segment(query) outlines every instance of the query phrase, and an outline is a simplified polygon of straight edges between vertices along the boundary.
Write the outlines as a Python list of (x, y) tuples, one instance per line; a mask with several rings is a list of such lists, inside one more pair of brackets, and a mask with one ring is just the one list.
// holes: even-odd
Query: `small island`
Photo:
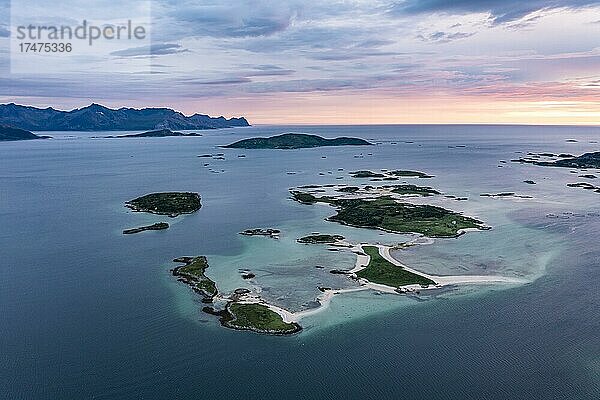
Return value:
[(221, 314), (221, 324), (226, 327), (238, 330), (247, 330), (259, 333), (265, 333), (275, 335), (287, 335), (296, 333), (302, 330), (301, 326), (296, 323), (286, 323), (279, 314), (271, 310), (268, 306), (257, 303), (252, 303), (230, 302)]
[(198, 193), (186, 192), (166, 192), (162, 193), (156, 193), (148, 194), (126, 202), (125, 206), (136, 212), (145, 212), (162, 215), (167, 215), (170, 217), (175, 217), (181, 214), (189, 214), (198, 211), (201, 207), (200, 196)]
[(193, 133), (186, 134), (184, 133), (172, 131), (169, 129), (162, 129), (158, 130), (154, 130), (137, 134), (132, 134), (117, 136), (108, 136), (105, 138), (147, 138), (168, 137), (195, 137), (202, 136), (201, 134)]
[(369, 264), (364, 268), (356, 273), (356, 277), (368, 280), (370, 282), (397, 288), (404, 286), (417, 284), (426, 287), (437, 283), (426, 277), (410, 272), (399, 266), (393, 264), (388, 261), (379, 254), (379, 249), (375, 246), (362, 246), (363, 250), (369, 257)]
[(160, 222), (151, 225), (128, 229), (123, 230), (123, 234), (127, 235), (132, 234), (140, 233), (140, 232), (152, 230), (164, 230), (169, 228), (169, 224), (164, 222)]
[(378, 173), (367, 170), (359, 170), (361, 171), (356, 171), (350, 172), (351, 177), (356, 178), (382, 178), (386, 177), (386, 175), (382, 173)]
[(529, 157), (522, 158), (512, 161), (522, 163), (526, 163), (541, 166), (555, 167), (574, 168), (580, 169), (593, 168), (600, 168), (600, 152), (595, 152), (591, 153), (586, 153), (580, 156), (573, 156), (565, 154), (558, 155), (561, 159), (553, 161), (540, 161), (539, 156), (549, 156), (544, 153), (536, 155), (531, 153)]
[(198, 256), (196, 257), (181, 257), (173, 260), (173, 262), (185, 264), (172, 269), (172, 275), (178, 277), (179, 281), (189, 285), (193, 290), (201, 295), (203, 303), (212, 303), (214, 298), (218, 293), (218, 292), (215, 282), (205, 276), (205, 272), (209, 265), (206, 256)]
[(417, 171), (405, 170), (395, 170), (388, 173), (390, 174), (397, 177), (406, 177), (423, 178), (427, 179), (429, 178), (433, 178), (433, 176), (422, 172)]
[(297, 242), (305, 244), (334, 244), (339, 241), (344, 240), (344, 236), (339, 235), (321, 234), (313, 234), (297, 239)]
[(293, 133), (288, 133), (265, 138), (260, 137), (241, 140), (237, 142), (224, 146), (224, 148), (245, 149), (294, 149), (339, 146), (363, 146), (372, 144), (365, 140), (357, 138), (343, 137), (328, 139), (316, 135)]
[(16, 141), (27, 140), (48, 139), (48, 136), (40, 136), (33, 133), (29, 131), (4, 125), (0, 125), (0, 141)]
[(360, 190), (360, 188), (358, 187), (352, 186), (348, 186), (346, 187), (342, 187), (338, 189), (339, 192), (348, 193), (354, 193)]
[(360, 170), (356, 171), (350, 172), (350, 176), (354, 178), (380, 178), (383, 180), (397, 180), (400, 178), (433, 178), (433, 176), (422, 172), (417, 171), (405, 170), (396, 170), (390, 171), (386, 170), (382, 170), (382, 172), (375, 172), (368, 170)]
[(593, 191), (597, 193), (600, 193), (600, 187), (584, 182), (580, 182), (578, 183), (573, 183), (567, 184), (568, 187), (579, 188), (581, 188), (585, 190), (589, 190)]
[(396, 194), (405, 195), (415, 195), (419, 196), (428, 197), (434, 195), (438, 195), (442, 193), (430, 187), (425, 187), (409, 184), (404, 185), (398, 185), (391, 187), (391, 192)]
[(513, 192), (503, 192), (499, 193), (486, 193), (480, 194), (480, 197), (497, 198), (514, 198), (527, 199), (531, 199), (534, 197), (527, 195), (520, 195)]
[(483, 222), (437, 206), (414, 204), (398, 201), (388, 196), (381, 196), (375, 199), (353, 198), (335, 198), (328, 196), (317, 197), (309, 193), (292, 190), (291, 194), (293, 199), (303, 204), (325, 203), (337, 208), (337, 214), (326, 220), (350, 226), (374, 229), (379, 229), (395, 233), (418, 233), (429, 237), (448, 238), (460, 236), (467, 229), (483, 230), (488, 229)]
[(242, 235), (249, 236), (264, 236), (274, 238), (278, 238), (278, 237), (281, 232), (280, 230), (271, 228), (265, 228), (267, 229), (259, 228), (255, 228), (251, 229), (247, 229), (239, 233)]

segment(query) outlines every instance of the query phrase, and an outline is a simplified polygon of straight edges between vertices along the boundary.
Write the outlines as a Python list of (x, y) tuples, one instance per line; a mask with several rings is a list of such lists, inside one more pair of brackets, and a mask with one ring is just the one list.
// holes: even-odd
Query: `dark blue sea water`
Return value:
[[(450, 126), (257, 127), (207, 132), (201, 138), (127, 139), (91, 139), (104, 133), (55, 133), (52, 140), (0, 144), (0, 399), (194, 399), (219, 398), (278, 399), (382, 398), (431, 399), (600, 399), (600, 220), (592, 215), (600, 210), (600, 194), (565, 186), (580, 179), (568, 170), (498, 163), (518, 156), (517, 151), (580, 153), (599, 150), (600, 128)], [(249, 245), (236, 233), (249, 227), (319, 223), (323, 218), (314, 209), (288, 201), (288, 187), (306, 184), (338, 183), (336, 169), (387, 168), (424, 170), (437, 176), (429, 184), (471, 199), (463, 206), (495, 224), (494, 232), (507, 232), (504, 239), (510, 245), (512, 228), (532, 233), (515, 244), (514, 260), (521, 260), (526, 247), (534, 249), (526, 258), (536, 258), (536, 253), (561, 248), (530, 284), (411, 302), (370, 314), (358, 311), (346, 319), (335, 315), (338, 307), (357, 304), (339, 297), (319, 318), (333, 322), (310, 327), (293, 337), (274, 337), (223, 329), (211, 318), (200, 313), (200, 304), (192, 293), (169, 275), (170, 260), (177, 256), (205, 254), (221, 259), (246, 254)], [(196, 214), (172, 220), (170, 230), (123, 237), (121, 230), (162, 219), (126, 211), (123, 202), (147, 192), (185, 190), (201, 192), (203, 208)], [(364, 155), (368, 151), (349, 147), (284, 151), (221, 150), (216, 147), (245, 137), (291, 131), (316, 133), (329, 137), (344, 135), (363, 137), (381, 143)], [(478, 198), (479, 193), (514, 189), (537, 196), (534, 202), (515, 203)], [(456, 251), (440, 243), (430, 247), (437, 258)], [(226, 160), (202, 159), (197, 154), (226, 152)], [(549, 211), (573, 213), (559, 219), (544, 218)], [(537, 187), (519, 186), (527, 177), (536, 177)], [(504, 253), (501, 268), (517, 268)], [(485, 254), (485, 246), (474, 250), (469, 259)], [(519, 271), (529, 277), (531, 265)], [(343, 183), (351, 183), (345, 172)], [(418, 253), (410, 256), (418, 264)]]

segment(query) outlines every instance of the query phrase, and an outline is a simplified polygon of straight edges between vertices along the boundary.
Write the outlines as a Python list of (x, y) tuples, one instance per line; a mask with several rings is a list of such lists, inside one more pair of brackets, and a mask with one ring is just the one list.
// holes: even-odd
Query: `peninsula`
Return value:
[(202, 256), (196, 257), (181, 257), (172, 261), (178, 263), (183, 263), (184, 265), (177, 267), (172, 270), (173, 275), (179, 278), (178, 280), (189, 285), (192, 289), (203, 297), (202, 302), (205, 303), (211, 303), (218, 292), (215, 282), (205, 276), (205, 272), (209, 265), (206, 257)]
[(397, 288), (404, 286), (417, 284), (426, 287), (437, 284), (434, 281), (424, 276), (408, 271), (402, 267), (393, 264), (381, 256), (379, 252), (379, 248), (375, 246), (362, 246), (363, 251), (369, 256), (369, 261), (365, 268), (356, 272), (356, 276), (374, 283)]
[(50, 138), (47, 136), (39, 136), (29, 131), (17, 128), (9, 127), (11, 126), (0, 125), (0, 141), (11, 141), (28, 140), (45, 139)]
[(198, 193), (184, 192), (166, 192), (164, 193), (156, 193), (148, 194), (126, 202), (125, 206), (136, 212), (144, 212), (175, 217), (181, 214), (189, 214), (198, 211), (201, 207), (200, 196)]
[(315, 135), (295, 133), (288, 133), (265, 138), (254, 138), (246, 139), (224, 146), (224, 148), (245, 149), (294, 149), (337, 146), (356, 146), (373, 145), (367, 141), (359, 138), (341, 137), (332, 139), (328, 139)]

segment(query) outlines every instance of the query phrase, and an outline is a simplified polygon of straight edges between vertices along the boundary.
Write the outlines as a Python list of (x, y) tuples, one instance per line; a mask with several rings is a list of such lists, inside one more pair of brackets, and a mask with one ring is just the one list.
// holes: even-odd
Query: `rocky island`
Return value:
[(356, 178), (384, 178), (386, 175), (382, 173), (378, 173), (367, 170), (359, 170), (361, 171), (356, 171), (350, 172), (351, 177)]
[[(573, 168), (583, 169), (590, 168), (600, 168), (600, 152), (593, 152), (591, 153), (586, 153), (580, 156), (573, 156), (566, 154), (562, 154), (558, 156), (543, 153), (538, 155), (532, 154), (528, 157), (521, 158), (513, 161), (515, 162), (526, 163), (541, 166)], [(541, 161), (540, 156), (548, 157), (552, 156), (561, 158), (553, 161)]]
[(0, 125), (0, 141), (11, 141), (30, 140), (45, 139), (50, 138), (47, 136), (40, 136), (33, 133), (29, 131), (17, 128), (9, 127), (11, 126)]
[(224, 148), (245, 149), (294, 149), (339, 146), (366, 146), (373, 145), (365, 140), (357, 138), (343, 137), (328, 139), (316, 135), (293, 133), (288, 133), (265, 138), (260, 137), (241, 140), (237, 142), (224, 146)]
[(422, 172), (417, 171), (405, 170), (392, 170), (394, 171), (383, 170), (380, 172), (375, 172), (368, 170), (359, 170), (350, 172), (350, 176), (354, 178), (380, 178), (384, 180), (397, 180), (400, 178), (433, 178), (433, 176)]
[(597, 193), (600, 193), (600, 187), (584, 182), (580, 182), (578, 183), (573, 183), (567, 184), (567, 187), (580, 188), (581, 188), (585, 190), (589, 190), (593, 191)]
[(155, 230), (164, 230), (169, 228), (169, 224), (164, 222), (160, 222), (151, 225), (134, 228), (128, 229), (123, 230), (123, 234), (127, 235), (130, 234), (134, 234), (139, 233), (144, 231)]
[(397, 170), (389, 172), (389, 174), (398, 177), (403, 177), (422, 178), (433, 178), (433, 176), (419, 171), (403, 170)]
[(309, 244), (334, 244), (339, 241), (344, 240), (344, 236), (339, 235), (321, 234), (313, 234), (297, 239), (298, 243)]
[(269, 228), (264, 229), (262, 228), (255, 228), (251, 229), (247, 229), (239, 233), (242, 235), (249, 236), (264, 236), (274, 238), (278, 238), (278, 237), (281, 232), (279, 229)]
[(145, 212), (162, 215), (167, 215), (170, 217), (175, 217), (181, 214), (189, 214), (198, 211), (201, 207), (200, 196), (198, 193), (184, 192), (166, 192), (162, 193), (156, 193), (148, 194), (126, 202), (125, 206), (136, 212)]

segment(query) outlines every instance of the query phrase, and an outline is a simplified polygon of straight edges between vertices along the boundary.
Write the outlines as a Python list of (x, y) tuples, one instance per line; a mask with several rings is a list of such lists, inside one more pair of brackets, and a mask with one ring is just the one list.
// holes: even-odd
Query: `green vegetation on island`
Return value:
[(339, 241), (344, 239), (344, 236), (339, 235), (321, 234), (313, 234), (298, 239), (297, 242), (305, 244), (333, 244)]
[(383, 173), (378, 173), (367, 170), (358, 170), (360, 171), (356, 171), (350, 172), (351, 177), (356, 178), (383, 178), (387, 175), (381, 174)]
[(409, 184), (404, 185), (399, 185), (393, 186), (391, 192), (396, 194), (405, 195), (417, 195), (427, 197), (434, 195), (438, 195), (442, 193), (430, 187), (425, 187)]
[(151, 225), (128, 229), (123, 230), (123, 234), (134, 234), (150, 230), (164, 230), (169, 228), (169, 224), (164, 222), (160, 222)]
[(417, 284), (424, 286), (435, 285), (436, 283), (430, 279), (420, 275), (410, 272), (399, 266), (393, 264), (388, 261), (379, 254), (379, 249), (375, 246), (363, 246), (363, 250), (370, 258), (367, 267), (356, 273), (357, 277), (365, 279), (371, 282), (397, 288), (403, 286)]
[(332, 139), (327, 139), (316, 135), (304, 134), (288, 133), (266, 138), (255, 138), (245, 139), (222, 147), (225, 148), (250, 149), (294, 149), (353, 145), (351, 146), (367, 145), (373, 145), (362, 139), (357, 138), (343, 137)]
[(206, 256), (198, 256), (196, 257), (181, 257), (174, 260), (172, 262), (182, 263), (185, 265), (177, 267), (172, 270), (173, 275), (179, 278), (178, 280), (189, 285), (192, 289), (203, 297), (202, 302), (207, 303), (211, 303), (218, 292), (215, 282), (205, 276), (205, 272), (209, 265)]
[(479, 221), (439, 207), (428, 205), (419, 205), (398, 202), (388, 197), (382, 197), (375, 200), (353, 199), (339, 199), (333, 203), (337, 208), (337, 215), (330, 217), (329, 220), (352, 226), (380, 229), (398, 233), (419, 233), (429, 237), (458, 237), (463, 229), (483, 229), (483, 223)]
[(483, 222), (440, 207), (429, 205), (422, 205), (400, 202), (388, 196), (382, 196), (376, 199), (336, 199), (329, 197), (316, 197), (311, 194), (293, 191), (292, 195), (294, 199), (304, 204), (326, 203), (336, 207), (338, 213), (327, 220), (351, 226), (375, 229), (380, 229), (396, 233), (418, 233), (430, 237), (458, 237), (464, 229), (489, 229), (484, 226)]
[(279, 314), (271, 310), (266, 305), (253, 303), (252, 304), (233, 302), (227, 305), (226, 311), (230, 314), (222, 315), (221, 322), (224, 326), (235, 329), (242, 330), (247, 330), (264, 333), (279, 335), (285, 335), (299, 332), (302, 328), (296, 323), (286, 323)]
[[(247, 289), (241, 288), (235, 290), (231, 296), (227, 298), (229, 300), (223, 309), (216, 309), (212, 306), (203, 307), (203, 311), (209, 314), (219, 316), (221, 324), (225, 327), (240, 330), (247, 330), (262, 333), (278, 335), (286, 335), (298, 332), (303, 328), (296, 323), (286, 323), (280, 315), (263, 304), (241, 302), (242, 297), (251, 291)], [(202, 302), (212, 304), (219, 293), (216, 283), (204, 274), (209, 267), (208, 260), (204, 255), (195, 257), (181, 257), (173, 260), (173, 262), (184, 264), (172, 269), (172, 274), (180, 281), (191, 287), (194, 291), (202, 296)], [(243, 279), (251, 279), (256, 276), (251, 273), (243, 274)]]
[(145, 212), (175, 217), (181, 214), (188, 214), (198, 211), (201, 207), (200, 196), (198, 193), (186, 192), (166, 192), (162, 193), (154, 193), (145, 195), (129, 201), (125, 203), (125, 206), (137, 212)]
[(333, 197), (325, 196), (317, 197), (309, 193), (302, 192), (298, 191), (291, 191), (292, 197), (295, 200), (303, 204), (314, 204), (318, 202), (325, 202), (330, 203), (335, 200)]

